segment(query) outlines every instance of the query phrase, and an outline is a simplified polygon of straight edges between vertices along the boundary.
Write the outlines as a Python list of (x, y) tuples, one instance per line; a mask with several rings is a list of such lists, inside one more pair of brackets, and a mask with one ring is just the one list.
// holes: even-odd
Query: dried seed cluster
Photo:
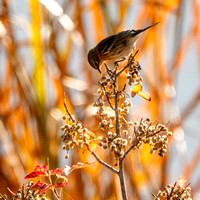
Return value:
[[(64, 150), (69, 151), (69, 150), (74, 148), (76, 146), (74, 145), (79, 145), (80, 148), (82, 148), (84, 143), (86, 142), (86, 139), (90, 137), (88, 133), (89, 133), (87, 129), (85, 127), (84, 129), (82, 125), (80, 122), (76, 122), (73, 118), (73, 116), (65, 116), (67, 115), (63, 116), (63, 120), (67, 120), (67, 124), (61, 127), (61, 130), (65, 132), (64, 133), (61, 137), (62, 141), (64, 142), (63, 149)], [(69, 157), (68, 154), (64, 157), (67, 159)]]
[[(172, 133), (168, 131), (168, 130), (164, 125), (157, 123), (152, 123), (148, 117), (147, 119), (139, 121), (138, 121), (133, 124), (133, 122), (127, 122), (127, 127), (130, 127), (128, 131), (127, 129), (120, 130), (120, 135), (117, 135), (113, 128), (113, 131), (109, 131), (106, 133), (106, 137), (105, 137), (99, 142), (99, 146), (103, 147), (105, 149), (109, 149), (113, 152), (114, 152), (115, 159), (118, 159), (123, 157), (126, 150), (128, 148), (132, 145), (133, 149), (138, 149), (142, 148), (143, 144), (150, 144), (152, 147), (150, 151), (150, 153), (155, 153), (156, 149), (158, 151), (158, 155), (162, 156), (162, 158), (167, 151), (168, 137), (172, 135)], [(131, 126), (134, 125), (133, 127)]]
[[(163, 157), (165, 155), (163, 154), (167, 152), (168, 137), (172, 135), (172, 132), (168, 131), (167, 127), (157, 122), (153, 123), (151, 121), (148, 117), (144, 121), (143, 119), (134, 123), (134, 135), (129, 137), (129, 142), (132, 144), (136, 144), (135, 147), (136, 148), (141, 148), (143, 144), (150, 144), (152, 147), (150, 151), (150, 153), (154, 153), (157, 149), (159, 155)], [(138, 141), (137, 143), (135, 142)]]
[(37, 194), (36, 190), (29, 189), (35, 184), (32, 182), (30, 182), (24, 186), (22, 186), (22, 188), (18, 190), (16, 194), (11, 198), (9, 198), (5, 195), (1, 195), (0, 193), (0, 199), (7, 200), (45, 200), (47, 199), (45, 195), (46, 195), (45, 193), (41, 194)]
[(116, 160), (123, 157), (124, 156), (124, 152), (125, 148), (126, 147), (128, 143), (127, 139), (124, 139), (120, 137), (117, 137), (117, 134), (110, 131), (107, 133), (107, 137), (105, 137), (99, 142), (99, 146), (101, 146), (105, 149), (110, 149), (113, 153), (114, 151), (114, 157)]
[(115, 120), (115, 107), (114, 102), (115, 98), (117, 98), (118, 104), (118, 111), (119, 115), (125, 116), (125, 115), (129, 114), (129, 109), (132, 105), (128, 96), (124, 91), (120, 91), (116, 88), (118, 88), (111, 79), (106, 77), (107, 76), (103, 76), (99, 83), (101, 87), (98, 90), (99, 95), (100, 93), (100, 97), (95, 101), (94, 106), (94, 107), (98, 107), (97, 115), (101, 118), (100, 128), (107, 130), (110, 128), (112, 129), (115, 122), (112, 120)]
[(154, 196), (154, 200), (168, 199), (173, 200), (192, 200), (191, 195), (191, 188), (187, 186), (185, 187), (176, 186), (176, 184), (174, 185), (168, 185), (164, 187), (162, 191), (160, 189), (157, 195), (152, 195)]
[(133, 83), (138, 84), (142, 84), (142, 78), (139, 72), (141, 69), (141, 67), (138, 62), (134, 61), (136, 62), (134, 62), (129, 66), (129, 70), (127, 78), (128, 80), (128, 84), (131, 86)]
[[(164, 125), (157, 123), (152, 123), (149, 118), (135, 122), (135, 123), (126, 121), (125, 116), (129, 114), (129, 110), (132, 105), (131, 104), (129, 97), (125, 91), (127, 81), (129, 85), (133, 84), (138, 84), (142, 85), (142, 78), (139, 72), (141, 68), (138, 62), (134, 60), (134, 56), (130, 57), (127, 65), (121, 70), (111, 70), (107, 68), (107, 73), (99, 81), (100, 88), (98, 90), (99, 98), (95, 101), (94, 106), (98, 108), (97, 114), (100, 118), (99, 128), (106, 133), (105, 134), (104, 137), (98, 137), (95, 141), (98, 145), (104, 149), (108, 149), (112, 151), (116, 160), (118, 160), (126, 155), (128, 150), (133, 149), (141, 148), (143, 144), (147, 143), (152, 146), (150, 153), (154, 153), (157, 149), (159, 156), (164, 156), (164, 153), (167, 151), (168, 137), (172, 135)], [(88, 136), (90, 137), (87, 130), (82, 127), (81, 123), (75, 121), (68, 111), (68, 116), (64, 116), (63, 119), (67, 120), (67, 124), (60, 129), (65, 132), (61, 137), (64, 143), (63, 149), (68, 151), (76, 145), (83, 146), (83, 144), (89, 144)], [(119, 89), (117, 81), (119, 77), (122, 72), (125, 72), (127, 80), (122, 89)], [(65, 156), (68, 158), (68, 155)]]
[[(113, 95), (115, 99), (114, 91), (109, 91), (109, 94), (106, 90), (105, 91), (106, 87), (102, 87), (101, 90), (100, 98), (95, 102), (94, 106), (98, 107), (97, 115), (99, 116), (101, 120), (99, 124), (99, 128), (104, 131), (106, 132), (106, 137), (105, 137), (99, 142), (99, 146), (103, 147), (105, 149), (109, 149), (114, 153), (114, 157), (116, 160), (123, 157), (124, 155), (126, 145), (127, 147), (128, 142), (126, 138), (120, 137), (119, 136), (116, 132), (116, 119), (115, 115), (114, 106), (112, 110), (112, 108), (108, 106), (106, 106), (106, 102), (109, 98), (111, 104), (112, 97)], [(123, 117), (129, 113), (129, 108), (132, 106), (130, 100), (125, 94), (121, 93), (120, 93), (117, 99), (121, 102), (118, 105), (118, 113), (120, 117), (119, 120), (119, 128), (120, 126), (121, 130), (123, 125), (129, 126), (130, 125), (126, 121)], [(103, 77), (103, 84), (105, 84), (104, 82), (109, 81), (111, 80)], [(127, 130), (123, 130), (123, 135), (128, 135), (128, 131)], [(109, 83), (105, 85), (110, 85)]]
[[(127, 147), (132, 145), (134, 149), (141, 148), (144, 143), (149, 143), (152, 147), (149, 153), (154, 153), (157, 149), (159, 156), (164, 156), (164, 153), (167, 151), (168, 137), (172, 135), (164, 125), (158, 123), (152, 123), (150, 119), (148, 118), (144, 120), (138, 121), (134, 123), (134, 128), (133, 126), (131, 131), (130, 128), (133, 124), (133, 122), (126, 122), (123, 116), (126, 116), (129, 112), (129, 108), (132, 106), (130, 100), (127, 96), (123, 91), (118, 91), (118, 89), (111, 78), (104, 77), (99, 81), (100, 87), (98, 91), (100, 96), (95, 103), (94, 106), (98, 107), (97, 115), (99, 116), (101, 120), (99, 126), (102, 130), (106, 132), (106, 136), (99, 142), (99, 146), (101, 146), (105, 149), (109, 149), (114, 153), (115, 159), (122, 158)], [(131, 65), (129, 68), (129, 73), (128, 77), (129, 82), (141, 84), (142, 79), (140, 79), (139, 71), (141, 68), (139, 64), (137, 65)], [(120, 132), (118, 135), (116, 132), (116, 120), (115, 105), (112, 100), (116, 98), (117, 94), (118, 102), (119, 126)]]

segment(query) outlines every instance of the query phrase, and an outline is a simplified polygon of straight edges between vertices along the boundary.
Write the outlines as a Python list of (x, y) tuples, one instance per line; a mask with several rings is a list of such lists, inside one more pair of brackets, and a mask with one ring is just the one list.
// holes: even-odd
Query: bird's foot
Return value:
[(114, 64), (117, 68), (118, 67), (118, 63), (125, 61), (126, 59), (127, 58), (123, 57), (121, 59), (114, 62)]

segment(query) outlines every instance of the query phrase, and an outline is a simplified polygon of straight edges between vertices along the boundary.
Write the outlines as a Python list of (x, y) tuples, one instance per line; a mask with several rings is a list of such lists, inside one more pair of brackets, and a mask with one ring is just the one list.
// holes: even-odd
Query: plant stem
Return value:
[(122, 194), (122, 198), (123, 200), (127, 200), (126, 187), (125, 188), (124, 174), (123, 163), (123, 159), (120, 159), (119, 164), (119, 172), (118, 173), (120, 181), (121, 190)]
[(119, 116), (118, 104), (119, 100), (118, 97), (117, 82), (117, 72), (116, 74), (117, 69), (116, 67), (116, 70), (114, 72), (114, 89), (115, 101), (115, 105), (114, 109), (115, 111), (116, 125), (116, 132), (117, 136), (120, 136), (120, 131)]
[[(120, 135), (120, 131), (119, 114), (118, 104), (119, 102), (117, 85), (117, 72), (116, 74), (117, 69), (117, 67), (114, 73), (114, 83), (115, 89), (114, 87), (115, 101), (115, 110), (116, 126), (116, 133), (119, 138)], [(120, 181), (121, 190), (122, 194), (122, 198), (123, 200), (127, 200), (126, 188), (125, 187), (124, 174), (123, 163), (123, 159), (120, 159), (119, 162), (119, 169), (118, 173)]]
[(107, 163), (101, 160), (95, 152), (90, 149), (89, 144), (84, 144), (88, 147), (87, 148), (99, 163), (103, 165), (107, 168), (111, 170), (115, 173), (117, 174), (120, 172), (115, 169), (115, 168), (111, 166)]
[(115, 95), (115, 110), (116, 124), (116, 132), (117, 136), (120, 136), (120, 129), (119, 118), (118, 103), (118, 92), (116, 92)]

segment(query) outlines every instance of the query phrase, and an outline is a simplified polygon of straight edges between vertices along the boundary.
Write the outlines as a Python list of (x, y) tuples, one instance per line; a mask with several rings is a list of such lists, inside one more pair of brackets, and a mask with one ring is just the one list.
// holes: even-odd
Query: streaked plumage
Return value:
[(131, 30), (123, 31), (117, 34), (112, 35), (104, 39), (95, 47), (88, 52), (88, 61), (93, 68), (97, 70), (101, 73), (100, 67), (103, 62), (108, 60), (112, 60), (114, 64), (114, 62), (121, 59), (123, 57), (127, 57), (132, 52), (135, 47), (135, 44), (141, 33), (150, 28), (158, 24), (159, 23), (156, 23), (143, 29), (135, 30)]

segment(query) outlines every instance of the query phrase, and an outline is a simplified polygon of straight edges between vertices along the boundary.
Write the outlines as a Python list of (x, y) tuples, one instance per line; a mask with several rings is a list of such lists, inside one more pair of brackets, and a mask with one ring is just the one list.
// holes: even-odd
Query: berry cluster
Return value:
[(107, 137), (105, 137), (99, 142), (99, 146), (101, 146), (105, 149), (109, 148), (113, 153), (114, 151), (114, 157), (116, 160), (123, 157), (124, 155), (124, 150), (127, 145), (127, 139), (124, 139), (120, 137), (117, 137), (117, 134), (110, 131), (110, 132), (107, 133)]
[[(143, 144), (149, 143), (152, 147), (149, 153), (154, 153), (157, 149), (159, 156), (164, 156), (164, 153), (167, 151), (168, 137), (172, 135), (165, 126), (157, 122), (152, 123), (149, 118), (135, 122), (136, 123), (126, 121), (125, 117), (129, 114), (129, 110), (132, 105), (128, 95), (125, 91), (127, 83), (127, 81), (130, 86), (132, 83), (142, 85), (142, 78), (139, 72), (141, 68), (138, 62), (134, 60), (134, 55), (129, 58), (128, 64), (122, 69), (115, 68), (112, 72), (106, 65), (107, 72), (99, 81), (100, 88), (98, 90), (99, 98), (95, 101), (94, 106), (98, 108), (97, 113), (100, 119), (99, 128), (106, 134), (102, 137), (94, 138), (97, 144), (104, 149), (110, 149), (114, 154), (114, 158), (117, 160), (125, 158), (128, 152), (133, 149), (141, 148)], [(64, 143), (63, 149), (68, 150), (72, 149), (76, 145), (83, 146), (83, 144), (89, 145), (88, 141), (88, 137), (90, 137), (90, 133), (87, 129), (83, 128), (81, 123), (75, 121), (73, 117), (66, 108), (68, 115), (63, 117), (64, 120), (67, 120), (67, 124), (60, 129), (65, 132), (61, 137)], [(122, 73), (126, 74), (124, 86), (120, 87), (118, 85), (118, 78)], [(69, 158), (67, 154), (65, 158)]]
[[(126, 149), (132, 146), (134, 150), (135, 149), (139, 149), (141, 148), (143, 144), (150, 144), (152, 147), (150, 151), (150, 153), (155, 153), (156, 149), (158, 151), (158, 155), (162, 156), (163, 157), (165, 152), (167, 152), (168, 137), (172, 135), (172, 134), (164, 125), (157, 123), (151, 123), (150, 119), (148, 117), (147, 119), (138, 121), (134, 123), (134, 127), (132, 122), (126, 122), (127, 128), (129, 129), (121, 129), (120, 131), (120, 135), (117, 135), (115, 131), (114, 127), (112, 132), (111, 130), (107, 132), (106, 133), (106, 137), (102, 137), (104, 138), (99, 142), (99, 146), (101, 146), (105, 149), (109, 148), (112, 152), (114, 152), (115, 159), (118, 159), (123, 157)], [(104, 118), (103, 123), (107, 123), (108, 122)], [(101, 129), (105, 130), (105, 126)], [(109, 123), (110, 125), (113, 123)]]
[[(69, 151), (69, 150), (74, 148), (76, 146), (74, 145), (79, 145), (80, 149), (81, 148), (83, 147), (83, 143), (86, 139), (87, 136), (86, 135), (87, 129), (83, 128), (81, 123), (78, 122), (78, 123), (73, 119), (73, 115), (72, 117), (64, 115), (62, 118), (67, 121), (67, 122), (68, 123), (61, 127), (61, 130), (65, 132), (64, 133), (61, 137), (62, 141), (64, 142), (63, 149), (64, 150)], [(65, 157), (67, 159), (69, 156), (67, 153)]]
[(172, 132), (168, 131), (167, 127), (157, 122), (152, 123), (150, 119), (148, 118), (147, 117), (144, 121), (143, 119), (134, 123), (134, 135), (128, 137), (130, 144), (135, 144), (135, 141), (138, 141), (134, 148), (138, 148), (138, 149), (142, 147), (143, 143), (145, 144), (149, 143), (152, 147), (150, 151), (151, 154), (155, 152), (156, 150), (160, 153), (157, 154), (159, 155), (162, 157), (163, 157), (165, 152), (167, 152), (168, 137), (172, 135)]
[(46, 195), (45, 193), (39, 194), (35, 191), (37, 190), (32, 190), (31, 188), (34, 184), (33, 182), (29, 182), (25, 187), (23, 184), (22, 189), (19, 189), (15, 195), (11, 198), (8, 198), (7, 195), (1, 195), (0, 193), (0, 199), (5, 200), (44, 200), (48, 199), (44, 196)]
[(185, 187), (181, 187), (175, 184), (176, 185), (168, 185), (164, 187), (162, 191), (160, 189), (157, 195), (152, 195), (154, 196), (154, 200), (168, 199), (171, 200), (192, 200), (191, 196), (190, 192), (191, 194), (191, 188), (187, 186)]
[(141, 69), (141, 67), (138, 62), (134, 61), (136, 62), (132, 63), (129, 67), (129, 70), (127, 78), (128, 80), (128, 84), (131, 86), (133, 83), (138, 84), (142, 84), (142, 78), (139, 72)]
[[(115, 160), (123, 157), (125, 153), (127, 148), (131, 146), (135, 149), (137, 148), (141, 148), (143, 144), (149, 143), (152, 147), (149, 153), (154, 153), (157, 149), (159, 156), (164, 156), (164, 153), (167, 151), (168, 137), (172, 135), (165, 126), (157, 122), (153, 123), (151, 121), (149, 118), (135, 122), (127, 122), (124, 117), (129, 114), (129, 110), (132, 105), (128, 96), (123, 90), (119, 90), (116, 82), (114, 82), (117, 72), (113, 72), (109, 71), (109, 77), (103, 76), (99, 82), (100, 86), (98, 92), (100, 96), (94, 104), (94, 106), (98, 108), (97, 114), (100, 118), (99, 128), (105, 132), (106, 136), (99, 142), (99, 146), (101, 146), (105, 149), (110, 149), (114, 154)], [(142, 79), (139, 73), (139, 71), (141, 68), (139, 64), (134, 62), (130, 64), (128, 69), (129, 71), (127, 78), (130, 84), (134, 83), (137, 84), (142, 84)], [(116, 101), (114, 101), (117, 97), (117, 109), (116, 106)], [(116, 114), (118, 117), (118, 124), (117, 121)], [(119, 129), (117, 134), (117, 125)]]

